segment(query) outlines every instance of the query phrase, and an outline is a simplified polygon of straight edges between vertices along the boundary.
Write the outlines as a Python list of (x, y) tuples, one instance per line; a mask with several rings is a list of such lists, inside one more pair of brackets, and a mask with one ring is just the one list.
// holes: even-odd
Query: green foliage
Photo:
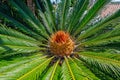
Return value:
[[(39, 65), (31, 70), (32, 70), (23, 75), (21, 77), (18, 78), (18, 80), (38, 80), (40, 75), (43, 72), (51, 60), (52, 58), (50, 58), (44, 61), (42, 61), (42, 63), (39, 63)], [(40, 61), (39, 62), (40, 62)]]
[[(91, 24), (91, 20), (95, 18), (98, 14), (110, 0), (97, 0), (93, 6), (89, 6), (89, 0), (66, 0), (61, 0), (61, 2), (55, 5), (52, 4), (50, 0), (32, 0), (35, 4), (35, 13), (33, 13), (25, 3), (25, 1), (13, 0), (7, 0), (0, 4), (0, 19), (6, 21), (0, 24), (0, 80), (112, 80), (117, 79), (115, 80), (120, 80), (120, 23), (120, 10), (106, 17), (100, 21), (93, 25), (87, 25)], [(75, 43), (75, 48), (72, 55), (62, 57), (51, 54), (49, 50), (49, 39), (53, 33), (58, 31), (62, 30), (69, 33), (71, 37)], [(74, 3), (71, 5), (71, 1)]]
[[(11, 79), (14, 80), (18, 79), (19, 77), (23, 75), (29, 71), (30, 71), (40, 64), (47, 59), (44, 57), (43, 58), (39, 56), (37, 57), (31, 59), (31, 60), (28, 58), (26, 58), (26, 60), (23, 58), (16, 60), (18, 59), (14, 60), (16, 59), (12, 60), (15, 62), (11, 63), (13, 62), (9, 63), (11, 62), (6, 62), (10, 64), (9, 65), (7, 64), (9, 66), (1, 67), (0, 70), (1, 71), (0, 74), (1, 74), (0, 79), (11, 80)], [(5, 61), (1, 62), (3, 63), (4, 62), (5, 64)]]
[(55, 78), (53, 78), (56, 70), (57, 71), (57, 69), (56, 69), (58, 64), (59, 60), (55, 63), (57, 64), (55, 64), (51, 67), (49, 69), (45, 75), (43, 76), (42, 80), (53, 80)]
[(96, 68), (101, 71), (105, 73), (107, 75), (114, 79), (115, 78), (117, 80), (119, 80), (120, 78), (120, 73), (119, 75), (120, 67), (120, 62), (119, 61), (107, 58), (99, 57), (100, 56), (95, 56), (87, 54), (86, 53), (84, 57), (84, 54), (81, 54), (80, 59), (84, 62), (90, 67), (88, 68)]
[[(93, 72), (92, 74), (92, 70), (91, 72), (82, 61), (76, 58), (74, 60), (78, 66), (79, 66), (86, 76), (87, 77), (90, 79), (97, 80), (99, 80), (98, 76), (97, 78), (96, 76)], [(86, 72), (87, 72), (87, 73), (86, 74)]]
[[(61, 73), (62, 73), (61, 80), (72, 80), (75, 77), (71, 78), (72, 75), (70, 73), (69, 69), (71, 70), (71, 68), (68, 68), (69, 64), (67, 64), (68, 63), (68, 61), (65, 62), (64, 60), (64, 63), (62, 65)], [(68, 66), (67, 66), (68, 65)]]

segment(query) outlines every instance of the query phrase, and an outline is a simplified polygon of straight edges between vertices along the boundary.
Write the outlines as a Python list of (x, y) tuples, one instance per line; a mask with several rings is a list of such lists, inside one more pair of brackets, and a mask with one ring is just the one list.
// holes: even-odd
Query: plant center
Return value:
[(60, 56), (67, 56), (71, 54), (72, 54), (72, 53), (74, 49), (74, 43), (72, 39), (71, 39), (69, 34), (63, 31), (60, 31), (56, 32), (57, 33), (51, 35), (50, 42), (50, 50), (52, 54)]

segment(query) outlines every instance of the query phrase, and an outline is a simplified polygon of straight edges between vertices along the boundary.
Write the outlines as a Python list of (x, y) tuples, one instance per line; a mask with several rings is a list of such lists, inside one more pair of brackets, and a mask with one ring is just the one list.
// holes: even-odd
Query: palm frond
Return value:
[(59, 26), (62, 31), (63, 29), (64, 28), (66, 23), (65, 23), (67, 19), (67, 16), (69, 13), (70, 0), (62, 0), (62, 3), (58, 6), (60, 6), (60, 11), (61, 15), (60, 13), (61, 16), (60, 21), (60, 25)]
[[(31, 56), (27, 56), (16, 58), (18, 57), (14, 58), (12, 56), (12, 60), (9, 61), (5, 60), (1, 60), (0, 65), (1, 63), (0, 68), (0, 73), (7, 71), (13, 68), (14, 67), (18, 66), (25, 63), (35, 60), (38, 58), (42, 57), (43, 56), (40, 52), (40, 54), (38, 53), (36, 54)], [(8, 60), (9, 60), (9, 59), (8, 58)]]
[[(24, 74), (28, 72), (32, 70), (30, 69), (33, 69), (39, 65), (40, 64), (44, 62), (45, 61), (46, 61), (45, 55), (44, 57), (40, 56), (42, 57), (37, 57), (34, 59), (32, 60), (34, 61), (30, 61), (29, 59), (29, 58), (25, 60), (29, 60), (29, 61), (26, 61), (25, 63), (24, 61), (24, 58), (22, 62), (22, 58), (21, 60), (21, 63), (16, 64), (7, 65), (9, 66), (7, 67), (6, 65), (7, 70), (2, 70), (0, 77), (0, 79), (4, 80), (5, 79), (10, 79), (14, 80), (19, 79), (21, 76), (26, 75)], [(4, 67), (2, 68), (0, 69), (2, 69), (6, 68)], [(22, 64), (23, 62), (24, 62), (24, 63), (25, 64)], [(12, 69), (11, 67), (12, 65)], [(18, 61), (19, 63), (19, 60)], [(15, 66), (14, 67), (14, 65), (15, 65)], [(9, 76), (10, 76), (10, 77), (9, 78)]]
[(17, 80), (27, 80), (25, 79), (30, 80), (40, 79), (39, 78), (39, 77), (42, 72), (47, 66), (50, 62), (53, 57), (50, 58), (43, 62), (43, 60), (41, 64), (40, 64), (36, 67), (32, 69), (32, 70), (18, 78)]
[[(25, 8), (23, 9), (23, 8), (21, 8), (21, 6), (19, 5), (19, 2), (17, 3), (17, 0), (9, 0), (8, 3), (10, 5), (10, 7), (13, 10), (13, 12), (15, 11), (18, 14), (19, 18), (23, 19), (24, 16), (25, 19), (24, 20), (25, 23), (27, 23), (31, 28), (33, 28), (36, 32), (42, 32), (43, 33), (43, 31), (45, 31), (44, 33), (46, 32), (44, 28), (43, 25), (40, 25), (40, 22), (36, 21), (36, 19), (32, 19), (29, 15), (28, 16), (26, 12), (28, 11), (24, 10)], [(41, 27), (38, 27), (41, 26)], [(24, 5), (24, 3), (23, 4)], [(22, 2), (21, 2), (22, 3)], [(25, 12), (26, 11), (26, 12)], [(29, 13), (29, 12), (28, 12)], [(34, 17), (35, 18), (35, 17)], [(38, 34), (39, 34), (39, 33)]]
[(54, 9), (52, 4), (49, 0), (45, 0), (47, 1), (44, 1), (46, 6), (45, 5), (46, 11), (46, 15), (47, 13), (46, 17), (48, 18), (48, 21), (51, 25), (50, 24), (51, 28), (54, 28), (52, 29), (56, 31), (55, 22), (55, 14), (53, 12)]
[[(91, 66), (92, 69), (93, 67), (98, 69), (99, 70), (103, 72), (107, 75), (110, 75), (111, 78), (117, 78), (115, 79), (119, 80), (120, 76), (119, 74), (120, 72), (120, 62), (118, 61), (106, 58), (100, 57), (96, 56), (98, 57), (95, 56), (87, 55), (84, 56), (83, 53), (80, 57), (80, 59), (84, 62), (89, 66)], [(114, 74), (111, 74), (112, 73)]]
[(61, 67), (62, 66), (58, 65), (57, 66), (55, 73), (53, 77), (53, 80), (60, 80), (61, 76)]
[[(79, 66), (86, 76), (90, 79), (96, 80), (100, 80), (92, 71), (87, 68), (87, 67), (80, 59), (76, 58), (74, 59), (73, 59), (78, 66)], [(87, 72), (87, 73), (86, 74), (86, 72)]]
[(120, 24), (116, 25), (113, 29), (113, 30), (108, 31), (103, 34), (99, 35), (99, 38), (98, 36), (93, 40), (98, 40), (107, 38), (117, 36), (119, 36), (120, 32), (119, 34), (120, 26)]
[(37, 46), (37, 44), (32, 43), (25, 40), (24, 40), (17, 38), (5, 35), (1, 34), (0, 35), (0, 44), (3, 45), (12, 45), (25, 46)]
[(0, 54), (0, 58), (1, 58), (14, 55), (19, 54), (26, 54), (30, 53), (39, 52), (40, 50), (44, 50), (44, 48), (35, 47), (31, 47), (19, 46), (7, 45), (3, 45), (5, 46), (0, 46), (0, 52), (1, 50)]
[(118, 22), (118, 21), (120, 17), (119, 18), (120, 15), (119, 14), (120, 10), (119, 10), (111, 16), (104, 19), (100, 22), (92, 27), (88, 28), (84, 33), (79, 36), (78, 40), (80, 40), (88, 37), (94, 34), (97, 34), (95, 33), (101, 30), (101, 29), (106, 28), (109, 24), (113, 23)]
[(50, 67), (46, 74), (42, 77), (42, 80), (53, 80), (53, 79), (55, 72), (56, 71), (58, 70), (56, 70), (58, 65), (59, 60), (51, 67)]
[(79, 80), (79, 79), (83, 80), (87, 80), (92, 79), (87, 75), (86, 74), (79, 66), (78, 68), (78, 66), (70, 57), (69, 63), (72, 71), (75, 77), (75, 80)]
[(120, 42), (120, 36), (118, 34), (118, 36), (106, 38), (107, 39), (98, 40), (94, 40), (94, 39), (90, 41), (83, 42), (81, 45), (93, 46), (98, 45), (107, 44), (115, 42)]
[[(46, 40), (41, 36), (35, 33), (36, 33), (29, 29), (30, 29), (18, 21), (16, 19), (12, 17), (12, 15), (11, 14), (6, 14), (6, 12), (3, 12), (3, 11), (8, 11), (9, 10), (9, 8), (8, 9), (6, 9), (4, 7), (0, 6), (0, 9), (3, 9), (1, 10), (0, 15), (1, 18), (5, 18), (7, 20), (6, 22), (8, 22), (8, 23), (13, 23), (11, 25), (14, 25), (15, 26), (15, 28), (17, 28), (20, 29), (23, 32), (30, 35), (30, 36), (34, 37), (35, 39), (38, 39), (38, 40)], [(2, 10), (4, 10), (2, 11)], [(8, 6), (7, 7), (8, 7)]]
[(78, 25), (74, 30), (75, 33), (73, 34), (76, 35), (81, 32), (82, 28), (85, 26), (86, 26), (87, 23), (95, 16), (96, 16), (97, 12), (108, 2), (110, 1), (108, 0), (104, 0), (106, 1), (101, 0), (97, 0), (97, 1), (94, 5), (88, 12), (81, 21)]
[(0, 26), (0, 34), (8, 35), (13, 37), (20, 38), (26, 40), (33, 41), (31, 42), (36, 42), (38, 41), (33, 38), (24, 34), (17, 31), (13, 29), (9, 28), (6, 27), (8, 26), (5, 26), (1, 24), (0, 23), (1, 28)]
[[(74, 30), (74, 26), (78, 23), (79, 23), (81, 17), (87, 8), (89, 3), (89, 1), (87, 0), (79, 0), (75, 3), (77, 4), (73, 7), (73, 11), (71, 11), (70, 19), (69, 26), (68, 28), (67, 26), (67, 31), (71, 33), (72, 34), (71, 32), (73, 28)], [(69, 21), (69, 18), (68, 19)]]
[[(61, 73), (62, 75), (61, 76), (61, 80), (72, 80), (70, 72), (68, 68), (67, 63), (70, 64), (67, 62), (66, 64), (65, 60), (62, 65)], [(72, 72), (72, 74), (73, 74), (73, 73)]]
[(80, 54), (85, 54), (95, 56), (97, 56), (105, 58), (110, 58), (111, 59), (120, 61), (120, 54), (114, 53), (102, 52), (92, 52), (88, 51), (90, 52), (85, 51), (87, 52), (83, 52)]

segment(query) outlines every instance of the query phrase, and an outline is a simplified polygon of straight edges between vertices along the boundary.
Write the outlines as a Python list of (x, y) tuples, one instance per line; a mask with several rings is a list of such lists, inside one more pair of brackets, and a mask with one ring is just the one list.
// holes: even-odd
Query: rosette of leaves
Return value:
[[(89, 0), (77, 0), (72, 7), (71, 4), (71, 0), (62, 0), (57, 4), (54, 7), (50, 1), (51, 0), (34, 0), (35, 4), (35, 8), (36, 13), (35, 14), (29, 9), (25, 3), (20, 0), (8, 0), (0, 4), (0, 19), (5, 21), (0, 24), (0, 80), (120, 80), (120, 23), (120, 10), (119, 10), (111, 15), (104, 18), (94, 24), (90, 24), (93, 20), (104, 7), (110, 0), (96, 0), (93, 6), (89, 7)], [(53, 39), (52, 46), (50, 44), (51, 39)], [(69, 48), (70, 43), (73, 45)], [(66, 46), (63, 49), (63, 45)], [(67, 41), (67, 45), (65, 44)], [(66, 52), (68, 49), (68, 53)], [(42, 3), (42, 8), (41, 6)]]

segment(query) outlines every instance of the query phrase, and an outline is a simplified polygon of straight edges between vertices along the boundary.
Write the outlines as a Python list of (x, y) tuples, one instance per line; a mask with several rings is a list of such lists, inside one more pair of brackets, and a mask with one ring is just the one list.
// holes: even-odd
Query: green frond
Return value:
[[(18, 6), (15, 2), (15, 0), (9, 0), (8, 4), (9, 2), (9, 6), (5, 6), (8, 8), (3, 7), (2, 5), (0, 6), (1, 10), (0, 15), (1, 18), (4, 18), (8, 21), (6, 22), (13, 23), (10, 25), (13, 25), (21, 30), (26, 33), (33, 36), (34, 37), (40, 40), (41, 40), (42, 37), (44, 40), (47, 39), (43, 37), (43, 35), (46, 36), (48, 35), (46, 35), (45, 30), (41, 30), (44, 31), (44, 33), (40, 34), (41, 32), (42, 31), (38, 32), (38, 30), (40, 30), (38, 26), (40, 25), (35, 24), (33, 19), (32, 21), (31, 18)], [(15, 15), (13, 18), (13, 13), (12, 15), (13, 12), (16, 11), (14, 12), (18, 11), (19, 17), (18, 19), (18, 17), (16, 18), (16, 14), (14, 14)], [(11, 14), (7, 14), (8, 13), (10, 13), (8, 12), (7, 13), (3, 11), (7, 11), (11, 10), (9, 9), (13, 10), (11, 11), (10, 12), (12, 12)], [(27, 25), (28, 26), (30, 27), (26, 27), (26, 25), (21, 23), (23, 23), (24, 20)], [(36, 30), (35, 32), (35, 27), (37, 27)], [(20, 19), (20, 14), (21, 16), (21, 21)], [(27, 18), (25, 20), (22, 18)], [(17, 7), (15, 8), (14, 7), (15, 5)], [(11, 7), (13, 6), (13, 9)], [(41, 29), (43, 27), (42, 25)], [(16, 10), (14, 9), (16, 9), (18, 10)]]
[[(82, 72), (84, 72), (84, 73), (88, 78), (89, 76), (89, 79), (93, 80), (91, 79), (96, 80), (101, 80), (90, 70), (89, 70), (87, 66), (80, 60), (76, 58), (74, 59), (73, 59), (77, 65), (78, 66), (81, 68)], [(87, 73), (86, 74), (86, 72), (87, 72)]]
[(31, 47), (19, 46), (5, 45), (4, 46), (0, 46), (0, 52), (1, 50), (0, 54), (0, 58), (6, 57), (7, 56), (11, 56), (17, 54), (25, 54), (37, 52), (41, 50), (44, 50), (44, 48), (35, 47)]
[(98, 35), (100, 36), (95, 37), (94, 41), (95, 40), (98, 40), (107, 38), (117, 36), (119, 36), (120, 32), (119, 33), (120, 29), (120, 24), (116, 25), (113, 29), (113, 30), (108, 31), (103, 34)]
[(107, 44), (115, 42), (120, 42), (120, 36), (118, 35), (119, 36), (111, 37), (99, 40), (94, 40), (94, 39), (90, 41), (83, 42), (81, 45), (94, 46), (98, 45)]
[(48, 65), (53, 57), (50, 58), (44, 61), (41, 62), (43, 63), (41, 63), (36, 67), (31, 70), (25, 74), (24, 74), (16, 80), (27, 80), (25, 79), (30, 80), (34, 80), (39, 79), (39, 77), (43, 71)]
[(95, 17), (98, 12), (106, 3), (110, 1), (111, 0), (103, 0), (105, 1), (101, 0), (97, 0), (97, 1), (93, 6), (92, 8), (87, 11), (87, 15), (86, 13), (85, 15), (81, 21), (76, 27), (74, 31), (75, 32), (74, 35), (76, 35), (82, 31), (80, 30), (84, 29), (82, 28), (85, 27), (88, 22), (94, 17)]
[(70, 74), (72, 80), (75, 80), (75, 77), (73, 72), (71, 68), (67, 58), (65, 56), (65, 62)]
[[(34, 58), (30, 60), (29, 59), (28, 57), (26, 60), (22, 58), (19, 60), (18, 58), (18, 62), (16, 58), (16, 60), (14, 58), (15, 62), (15, 63), (11, 64), (11, 63), (7, 66), (1, 68), (0, 77), (1, 80), (5, 80), (3, 79), (8, 80), (12, 80), (10, 79), (15, 80), (17, 79), (29, 72), (33, 69), (38, 66), (42, 63), (48, 59), (44, 58), (47, 56), (42, 56), (44, 57), (40, 56), (42, 57), (39, 56)], [(6, 69), (7, 70), (2, 70), (2, 69)], [(17, 64), (16, 62), (17, 62), (19, 63)]]
[(87, 80), (92, 79), (87, 75), (86, 74), (79, 66), (78, 68), (78, 66), (70, 57), (69, 63), (72, 71), (75, 78), (75, 80)]
[(61, 66), (58, 64), (55, 72), (53, 78), (53, 80), (60, 80), (61, 76)]
[(60, 7), (60, 16), (61, 14), (60, 21), (60, 26), (59, 24), (60, 30), (63, 30), (65, 27), (66, 22), (65, 24), (66, 20), (67, 22), (67, 16), (68, 18), (70, 4), (70, 0), (62, 0), (61, 4), (59, 5)]
[(36, 44), (34, 43), (29, 42), (25, 40), (13, 37), (1, 34), (0, 35), (0, 44), (3, 45), (12, 45), (25, 46), (37, 46), (37, 42)]
[(54, 9), (52, 3), (51, 4), (50, 0), (46, 0), (44, 1), (45, 3), (46, 16), (48, 20), (48, 23), (49, 21), (51, 28), (50, 26), (51, 29), (56, 31), (55, 22), (55, 15), (53, 11), (54, 11)]
[[(68, 59), (66, 58), (66, 67), (64, 66), (66, 70), (65, 71), (62, 71), (62, 78), (64, 80), (69, 78), (71, 80), (73, 79), (73, 80), (89, 80), (89, 79), (96, 79), (96, 80), (100, 80), (91, 73), (91, 75), (90, 75), (90, 71), (89, 71), (89, 74), (86, 73), (84, 70), (82, 70), (81, 66), (78, 66), (77, 63), (75, 63), (75, 61), (73, 59), (70, 58)], [(66, 73), (67, 76), (64, 76), (65, 74)], [(66, 72), (64, 73), (64, 72)], [(63, 69), (64, 69), (64, 68)], [(67, 70), (68, 70), (68, 71)]]
[[(16, 1), (18, 0), (9, 0), (8, 3), (10, 7), (13, 11), (14, 13), (15, 11), (18, 15), (20, 19), (23, 19), (24, 16), (24, 20), (22, 20), (32, 28), (34, 28), (34, 29), (38, 34), (38, 32), (42, 32), (46, 30), (42, 28), (45, 28), (41, 25), (39, 24), (41, 23), (35, 20), (37, 19), (32, 19), (31, 16), (27, 15), (26, 11), (27, 12), (26, 10), (23, 10), (26, 8), (21, 8), (21, 5), (20, 7), (19, 2)], [(23, 5), (22, 6), (25, 4), (23, 2)], [(42, 27), (39, 27), (40, 25)], [(21, 1), (21, 3), (22, 3), (22, 2)], [(30, 12), (28, 12), (28, 13), (29, 13)], [(35, 18), (35, 17), (34, 16), (34, 18)]]
[(13, 0), (25, 13), (35, 22), (38, 24), (40, 23), (38, 19), (34, 16), (33, 12), (29, 9), (23, 1), (19, 2), (18, 0)]
[[(43, 56), (41, 53), (39, 54), (39, 53), (37, 53), (31, 56), (23, 56), (23, 57), (12, 57), (10, 59), (8, 58), (8, 60), (5, 60), (4, 59), (0, 61), (0, 63), (1, 65), (0, 65), (0, 73), (4, 72), (11, 69), (13, 67), (26, 63), (39, 58)], [(9, 60), (9, 61), (8, 61)]]
[(79, 53), (84, 56), (93, 58), (94, 60), (94, 58), (99, 60), (99, 58), (102, 62), (102, 60), (107, 62), (113, 64), (120, 66), (119, 62), (120, 63), (118, 60), (110, 59), (106, 57), (96, 56), (94, 56), (94, 55)]
[[(120, 48), (119, 44), (120, 44), (119, 42), (113, 42), (111, 43), (104, 44), (93, 46), (85, 46), (84, 51), (87, 52), (92, 51), (93, 53), (95, 52), (102, 53), (100, 52), (104, 53), (108, 53), (119, 54), (120, 53), (120, 49), (119, 46)], [(81, 46), (82, 45), (79, 45), (79, 49)]]
[(57, 68), (59, 60), (54, 64), (54, 65), (50, 67), (46, 74), (43, 76), (42, 80), (55, 80), (53, 79), (55, 72), (56, 70), (57, 72)]
[(120, 61), (120, 54), (114, 53), (102, 52), (93, 52), (87, 51), (89, 52), (85, 51), (87, 52), (83, 52), (80, 54), (87, 55), (85, 54), (90, 55), (91, 55), (95, 57), (96, 56), (102, 57), (105, 58), (110, 58), (111, 59)]
[(66, 62), (64, 61), (62, 65), (61, 72), (61, 79), (59, 80), (72, 80), (71, 75)]
[[(92, 27), (88, 28), (85, 32), (86, 33), (81, 34), (78, 38), (77, 40), (80, 40), (88, 37), (94, 34), (97, 34), (95, 33), (102, 30), (100, 29), (106, 28), (109, 24), (113, 23), (117, 23), (120, 18), (120, 13), (119, 15), (120, 11), (119, 9), (118, 11), (109, 17), (106, 18), (101, 21), (97, 24)], [(119, 25), (118, 24), (118, 26), (119, 26)], [(113, 28), (114, 28), (114, 27), (113, 26)]]
[[(118, 61), (106, 58), (100, 57), (96, 56), (98, 57), (89, 55), (83, 55), (83, 53), (80, 57), (80, 59), (87, 65), (91, 67), (89, 68), (95, 68), (103, 72), (110, 77), (114, 79), (115, 78), (117, 79), (115, 80), (119, 80), (120, 76), (119, 73), (120, 75), (120, 62)], [(114, 74), (111, 74), (112, 73)]]
[(89, 0), (77, 0), (76, 4), (73, 8), (73, 11), (72, 11), (70, 16), (69, 16), (68, 20), (70, 20), (69, 25), (67, 28), (67, 31), (71, 33), (72, 34), (71, 32), (73, 28), (74, 30), (75, 27), (73, 26), (76, 26), (77, 22), (78, 24), (81, 17), (87, 8), (89, 3)]
[(45, 14), (41, 11), (38, 9), (37, 11), (38, 19), (39, 17), (43, 19), (42, 20), (46, 28), (46, 29), (49, 33), (49, 34), (53, 33), (53, 31), (51, 27), (49, 26), (51, 26), (50, 23), (47, 18), (46, 14)]
[[(10, 24), (16, 26), (14, 27), (20, 29), (21, 31), (28, 34), (34, 38), (40, 40), (45, 40), (43, 37), (37, 34), (24, 25), (18, 21), (13, 18), (12, 15), (9, 15), (3, 12), (0, 12), (0, 17), (7, 19), (7, 23), (8, 22), (13, 24)], [(1, 5), (0, 8), (1, 10)]]
[(1, 24), (0, 23), (1, 28), (0, 26), (0, 34), (2, 34), (14, 37), (19, 38), (30, 41), (32, 41), (33, 43), (36, 42), (38, 41), (33, 38), (24, 34), (17, 31), (13, 29), (9, 28), (6, 27), (8, 26), (5, 26)]

